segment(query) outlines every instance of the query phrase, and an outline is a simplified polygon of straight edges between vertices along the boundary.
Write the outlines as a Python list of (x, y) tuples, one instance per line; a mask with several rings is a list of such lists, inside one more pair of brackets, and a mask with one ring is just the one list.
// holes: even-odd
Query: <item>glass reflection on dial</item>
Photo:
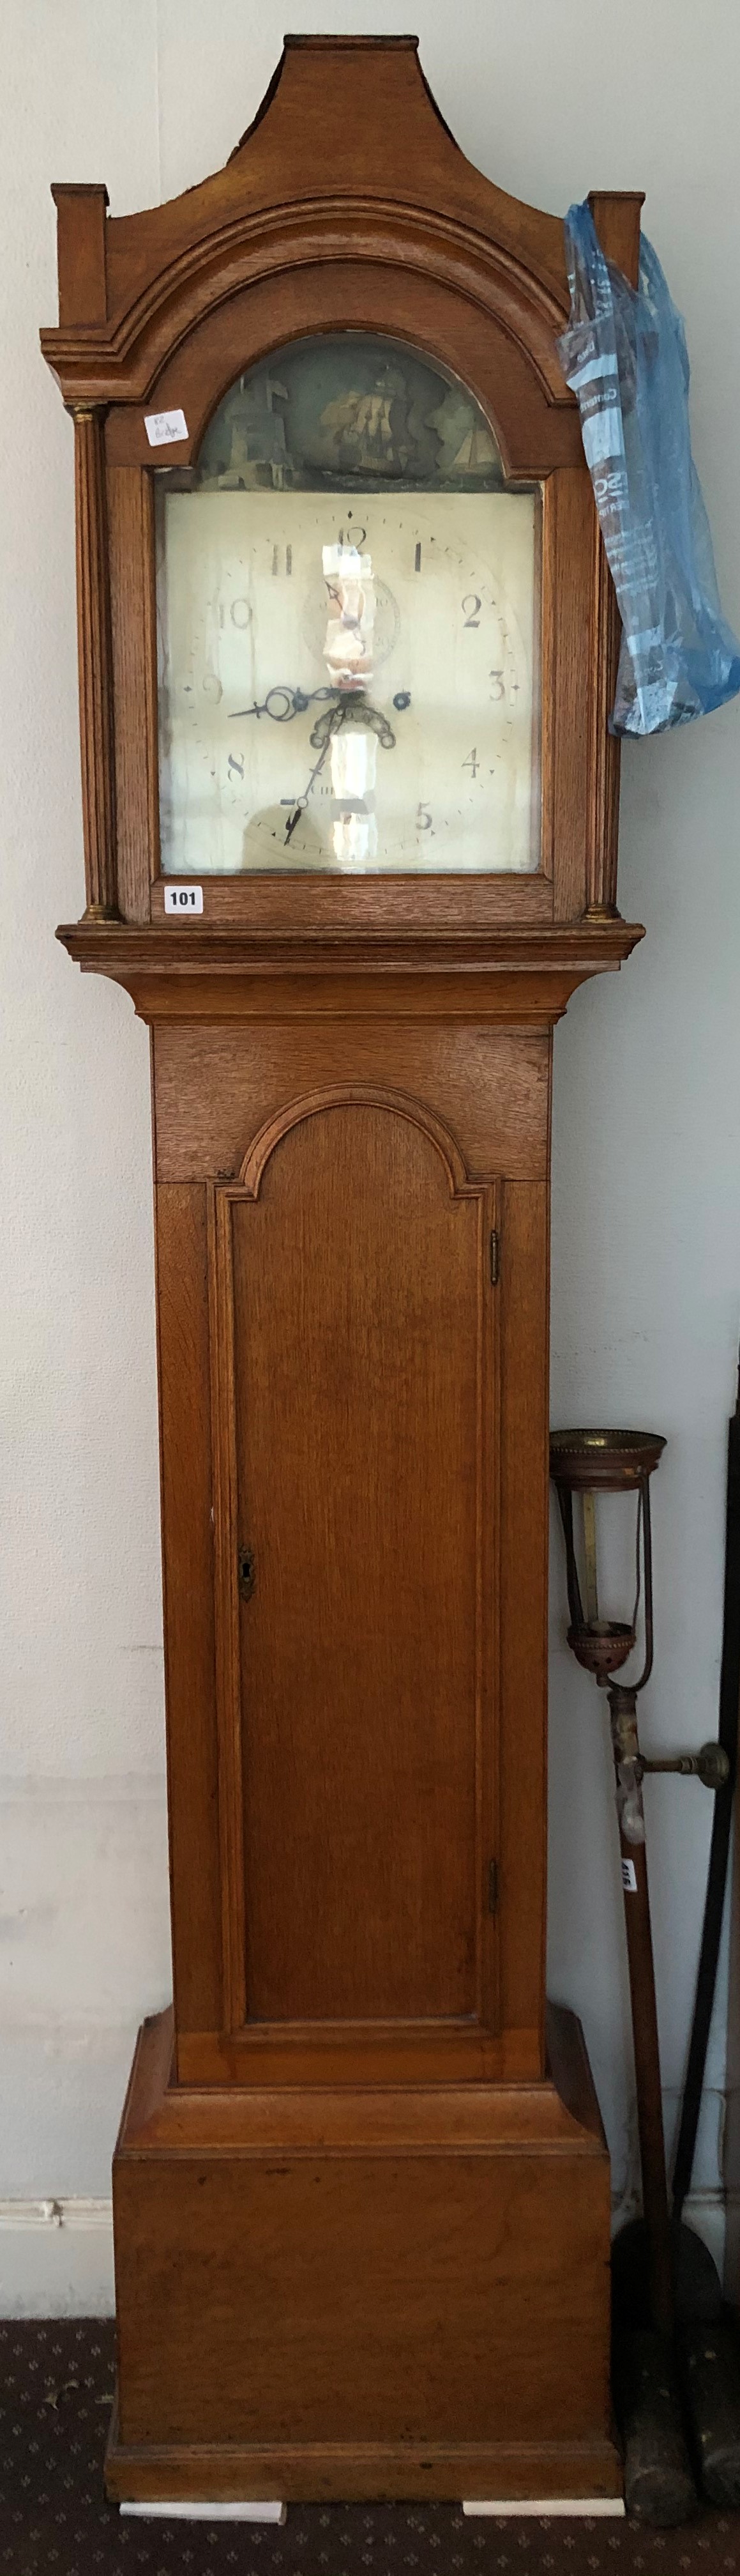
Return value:
[[(160, 574), (160, 796), (162, 869), (174, 873), (345, 867), (396, 870), (528, 870), (537, 864), (537, 765), (533, 735), (537, 496), (530, 493), (361, 494), (349, 505), (364, 541), (354, 552), (366, 566), (364, 575), (336, 572), (353, 529), (346, 496), (210, 490), (165, 493)], [(342, 719), (326, 738), (319, 730), (350, 705), (361, 726)]]

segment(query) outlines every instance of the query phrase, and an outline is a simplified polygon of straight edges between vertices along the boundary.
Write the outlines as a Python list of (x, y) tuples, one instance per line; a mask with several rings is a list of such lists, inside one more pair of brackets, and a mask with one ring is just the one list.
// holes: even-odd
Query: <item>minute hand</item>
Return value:
[[(304, 794), (297, 802), (287, 821), (285, 833), (285, 846), (289, 845), (290, 840), (305, 807), (316, 779), (324, 766), (333, 733), (339, 730), (343, 715), (343, 708), (335, 706), (331, 711), (331, 715), (325, 729), (325, 734), (319, 756), (310, 774)], [(313, 747), (315, 745), (316, 727), (313, 728), (310, 739)]]
[(286, 824), (285, 841), (288, 845), (316, 780), (322, 769), (333, 737), (347, 724), (369, 726), (376, 734), (383, 749), (395, 748), (396, 737), (386, 717), (379, 711), (370, 706), (363, 696), (341, 697), (341, 699), (317, 718), (310, 735), (310, 745), (320, 753), (310, 774), (305, 793), (298, 801)]

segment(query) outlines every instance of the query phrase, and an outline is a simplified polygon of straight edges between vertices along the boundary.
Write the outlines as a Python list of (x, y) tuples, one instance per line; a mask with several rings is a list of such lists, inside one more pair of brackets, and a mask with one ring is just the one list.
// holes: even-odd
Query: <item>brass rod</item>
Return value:
[(585, 1573), (586, 1613), (588, 1625), (595, 1626), (599, 1620), (596, 1541), (595, 1498), (592, 1490), (584, 1489), (582, 1497)]

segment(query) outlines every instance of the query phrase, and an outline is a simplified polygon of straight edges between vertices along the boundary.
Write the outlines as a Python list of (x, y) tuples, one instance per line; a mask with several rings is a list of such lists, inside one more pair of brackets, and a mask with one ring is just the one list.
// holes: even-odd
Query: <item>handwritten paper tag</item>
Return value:
[(176, 409), (172, 411), (145, 415), (144, 423), (149, 444), (154, 447), (186, 440), (188, 436), (187, 424), (182, 409)]

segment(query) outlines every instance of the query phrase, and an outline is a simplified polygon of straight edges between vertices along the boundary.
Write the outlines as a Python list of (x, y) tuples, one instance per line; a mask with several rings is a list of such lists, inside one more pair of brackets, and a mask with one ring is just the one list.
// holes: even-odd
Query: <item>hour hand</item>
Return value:
[(317, 727), (313, 731), (311, 737), (312, 746), (319, 749), (319, 756), (311, 771), (304, 794), (297, 801), (288, 819), (285, 834), (285, 846), (289, 845), (293, 833), (307, 804), (312, 788), (324, 765), (332, 738), (341, 722), (341, 712), (335, 705), (328, 719), (323, 720), (320, 747), (317, 738)]
[(287, 821), (284, 838), (287, 847), (304, 811), (305, 799), (299, 801), (292, 810)]
[(238, 720), (252, 716), (259, 717), (266, 714), (272, 721), (280, 723), (289, 722), (297, 715), (304, 713), (314, 700), (332, 697), (336, 693), (326, 686), (310, 693), (281, 684), (274, 686), (268, 691), (264, 702), (255, 702), (248, 708), (230, 711), (230, 720)]

